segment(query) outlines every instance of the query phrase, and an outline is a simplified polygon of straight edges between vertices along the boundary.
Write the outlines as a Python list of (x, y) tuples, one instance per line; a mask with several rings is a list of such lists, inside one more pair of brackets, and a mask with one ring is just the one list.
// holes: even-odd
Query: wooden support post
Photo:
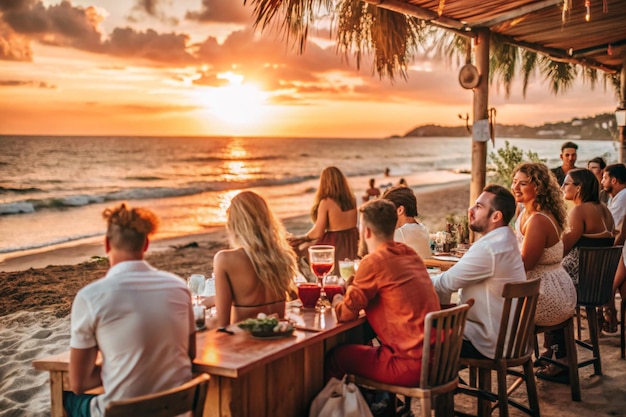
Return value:
[[(619, 144), (619, 155), (618, 155), (620, 163), (626, 163), (626, 126), (618, 126), (617, 137)], [(624, 58), (624, 62), (622, 64), (622, 72), (620, 76), (620, 101), (618, 110), (626, 110), (626, 58)]]
[[(480, 81), (478, 85), (474, 90), (473, 101), (473, 122), (480, 120), (488, 119), (488, 99), (489, 91), (488, 87), (489, 77), (489, 52), (490, 34), (489, 30), (485, 28), (480, 28), (476, 38), (475, 57), (475, 63), (480, 75)], [(484, 187), (486, 180), (486, 170), (487, 142), (478, 141), (473, 136), (472, 145), (472, 162), (471, 171), (470, 200), (469, 205), (472, 206)], [(470, 232), (470, 241), (474, 242), (474, 235)]]

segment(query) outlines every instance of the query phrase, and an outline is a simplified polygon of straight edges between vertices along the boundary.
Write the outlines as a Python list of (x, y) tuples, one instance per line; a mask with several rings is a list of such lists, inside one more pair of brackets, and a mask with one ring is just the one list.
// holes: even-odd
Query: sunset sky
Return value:
[[(243, 6), (243, 0), (105, 0), (0, 0), (0, 134), (83, 135), (223, 135), (321, 137), (381, 137), (405, 133), (417, 125), (431, 123), (446, 125), (460, 125), (458, 115), (472, 112), (472, 92), (461, 88), (458, 82), (458, 67), (417, 57), (411, 66), (408, 82), (400, 78), (393, 83), (374, 74), (369, 59), (357, 70), (354, 58), (347, 60), (339, 55), (326, 27), (321, 27), (310, 36), (305, 53), (300, 55), (275, 31), (254, 30), (251, 19), (252, 6)], [(614, 111), (617, 101), (612, 90), (599, 85), (594, 90), (580, 82), (568, 93), (554, 97), (541, 77), (535, 76), (524, 99), (519, 84), (514, 84), (510, 97), (506, 100), (503, 89), (491, 88), (490, 105), (497, 109), (497, 122), (535, 125)]]

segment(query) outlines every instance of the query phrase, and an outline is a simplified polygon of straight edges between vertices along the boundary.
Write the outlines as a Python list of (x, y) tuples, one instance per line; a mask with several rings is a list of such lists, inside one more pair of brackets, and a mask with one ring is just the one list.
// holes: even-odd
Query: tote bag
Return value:
[(309, 417), (373, 417), (371, 412), (369, 406), (356, 385), (352, 383), (345, 383), (345, 377), (341, 380), (332, 377), (324, 388), (318, 394), (313, 401), (310, 408)]

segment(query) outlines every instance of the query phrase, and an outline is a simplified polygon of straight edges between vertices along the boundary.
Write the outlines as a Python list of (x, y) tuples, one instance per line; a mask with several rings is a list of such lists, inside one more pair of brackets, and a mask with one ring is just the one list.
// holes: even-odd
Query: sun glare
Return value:
[(221, 74), (218, 74), (217, 78), (229, 81), (227, 86), (219, 87), (203, 90), (201, 99), (207, 110), (225, 122), (235, 124), (253, 124), (259, 121), (263, 113), (266, 96), (255, 84), (244, 82), (244, 76), (229, 72)]

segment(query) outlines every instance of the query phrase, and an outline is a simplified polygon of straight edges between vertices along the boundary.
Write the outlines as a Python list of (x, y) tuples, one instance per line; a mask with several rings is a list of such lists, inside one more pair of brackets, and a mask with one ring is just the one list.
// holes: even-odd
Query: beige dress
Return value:
[[(576, 290), (572, 279), (562, 266), (563, 243), (560, 239), (555, 245), (545, 248), (539, 261), (535, 268), (526, 273), (529, 280), (538, 278), (541, 280), (539, 297), (535, 317), (535, 324), (544, 326), (558, 324), (573, 316), (577, 300)], [(520, 215), (516, 222), (516, 235), (521, 248), (524, 237), (520, 230)], [(538, 214), (548, 217), (558, 234), (558, 229), (550, 217), (540, 212), (534, 214)]]

